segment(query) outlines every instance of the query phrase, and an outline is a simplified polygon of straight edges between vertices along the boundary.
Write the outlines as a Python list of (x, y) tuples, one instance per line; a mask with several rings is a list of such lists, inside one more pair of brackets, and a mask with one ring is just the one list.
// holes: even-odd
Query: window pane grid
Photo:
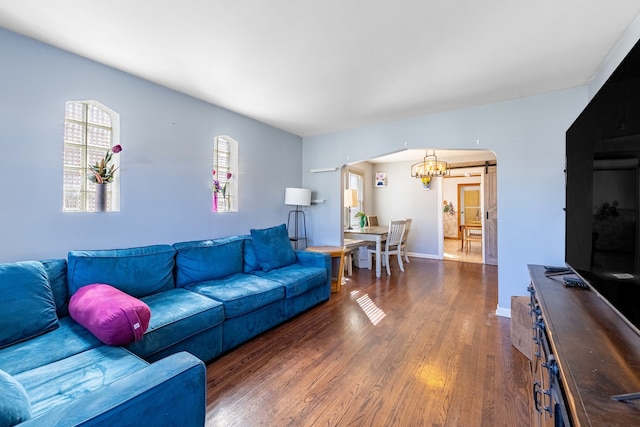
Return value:
[(104, 157), (106, 153), (102, 150), (95, 149), (91, 147), (87, 147), (87, 165), (93, 165), (100, 162)]
[(110, 149), (112, 140), (111, 135), (111, 130), (99, 127), (92, 126), (88, 125), (87, 128), (87, 145), (97, 147), (102, 147), (106, 149)]
[(64, 191), (77, 192), (77, 188), (81, 188), (82, 184), (82, 180), (85, 178), (85, 174), (80, 170), (75, 170), (68, 168), (64, 171)]
[(76, 144), (80, 145), (84, 144), (84, 136), (85, 132), (84, 127), (82, 124), (66, 121), (65, 123), (64, 136), (64, 140), (65, 144)]
[[(64, 140), (63, 207), (64, 212), (90, 212), (95, 211), (95, 184), (88, 179), (88, 165), (98, 163), (104, 158), (106, 151), (112, 147), (112, 139), (111, 118), (108, 112), (96, 106), (81, 102), (68, 102), (65, 109)], [(112, 189), (108, 186), (107, 210), (111, 210), (112, 202)]]
[[(221, 187), (224, 187), (228, 182), (227, 175), (230, 171), (231, 152), (231, 145), (226, 139), (218, 137), (215, 139), (214, 148), (213, 163), (216, 174), (216, 178), (219, 182)], [(218, 198), (218, 212), (232, 211), (232, 204), (230, 199), (231, 195), (231, 191), (229, 186), (226, 195), (228, 197), (222, 197), (222, 192)]]
[(82, 198), (79, 191), (65, 191), (64, 196), (64, 211), (75, 212), (80, 212), (84, 210), (80, 208), (83, 206)]
[(87, 117), (88, 115), (87, 121), (88, 123), (102, 125), (106, 127), (111, 127), (111, 119), (108, 113), (101, 109), (95, 106), (91, 105), (87, 105)]
[(85, 111), (84, 104), (79, 102), (70, 102), (66, 104), (65, 119), (71, 120), (75, 120), (80, 122), (84, 122), (84, 115)]
[(230, 158), (229, 153), (218, 152), (217, 155), (217, 163), (219, 168), (229, 168), (229, 164)]
[(84, 153), (84, 148), (81, 146), (64, 146), (64, 163), (65, 167), (76, 167), (78, 168), (83, 166), (83, 160), (85, 156)]

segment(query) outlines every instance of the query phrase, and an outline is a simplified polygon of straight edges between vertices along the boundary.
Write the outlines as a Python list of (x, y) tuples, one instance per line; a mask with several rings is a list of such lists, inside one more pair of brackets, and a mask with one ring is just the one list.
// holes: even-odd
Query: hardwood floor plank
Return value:
[(413, 258), (402, 273), (392, 262), (392, 275), (376, 279), (373, 271), (357, 269), (341, 292), (332, 295), (330, 300), (244, 344), (208, 365), (207, 426), (529, 426), (530, 388), (528, 360), (509, 343), (509, 320), (494, 315), (497, 302), (497, 270), (494, 266)]

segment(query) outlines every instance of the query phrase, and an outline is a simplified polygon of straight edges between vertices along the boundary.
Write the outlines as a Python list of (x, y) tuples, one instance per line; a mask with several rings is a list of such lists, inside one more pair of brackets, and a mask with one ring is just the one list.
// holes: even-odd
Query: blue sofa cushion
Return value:
[(67, 275), (67, 263), (65, 259), (49, 259), (40, 261), (42, 263), (47, 274), (52, 291), (56, 306), (56, 310), (59, 318), (60, 317), (68, 315), (68, 302), (69, 298), (66, 275)]
[(174, 289), (145, 297), (141, 299), (151, 310), (151, 318), (148, 329), (141, 340), (125, 347), (141, 357), (146, 357), (202, 332), (215, 327), (224, 321), (224, 309), (222, 303), (182, 288), (174, 288)]
[(285, 224), (265, 229), (252, 229), (250, 230), (257, 259), (263, 270), (268, 271), (295, 263), (296, 259), (295, 252), (291, 244)]
[(114, 382), (144, 368), (149, 364), (120, 347), (102, 346), (41, 367), (15, 375), (15, 379), (23, 385), (31, 402), (32, 414), (34, 418), (53, 408), (70, 402), (80, 397)]
[(243, 267), (243, 240), (240, 236), (222, 239), (175, 243), (173, 247), (177, 250), (176, 261), (176, 286), (182, 287), (195, 282), (210, 280), (241, 272)]
[(80, 287), (95, 283), (106, 283), (128, 294), (138, 298), (170, 289), (175, 287), (173, 272), (176, 251), (171, 245), (156, 245), (144, 247), (125, 249), (85, 251), (71, 251), (68, 255), (68, 270), (67, 274), (70, 295), (74, 294)]
[(32, 413), (30, 401), (24, 388), (16, 379), (4, 371), (0, 370), (0, 404), (0, 427), (10, 427), (28, 420), (32, 417)]
[(272, 281), (249, 274), (239, 273), (234, 275), (214, 280), (197, 283), (187, 286), (188, 289), (221, 302), (224, 304), (224, 314), (227, 319), (257, 310), (273, 302), (284, 299), (284, 287), (280, 283)]
[(243, 249), (243, 272), (247, 273), (252, 272), (256, 270), (261, 269), (261, 267), (256, 256), (252, 238), (249, 236), (243, 236), (244, 240)]
[(31, 339), (0, 349), (0, 368), (13, 375), (55, 362), (90, 349), (104, 345), (85, 328), (80, 325), (68, 316), (59, 319), (59, 328), (40, 335)]
[(15, 263), (0, 264), (0, 295), (2, 295), (2, 310), (0, 310), (0, 348), (28, 339), (53, 329), (59, 326), (54, 299), (45, 269), (41, 262), (34, 261), (27, 261)]
[(325, 285), (327, 281), (327, 269), (319, 267), (303, 266), (297, 263), (267, 272), (258, 270), (252, 273), (256, 275), (282, 284), (285, 288), (285, 298), (292, 298), (303, 294), (311, 289)]
[(51, 408), (39, 416), (19, 426), (53, 427), (74, 426), (92, 427), (131, 426), (161, 426), (204, 426), (206, 414), (206, 368), (203, 362), (187, 352), (181, 352), (169, 356), (87, 394), (81, 396), (68, 403)]

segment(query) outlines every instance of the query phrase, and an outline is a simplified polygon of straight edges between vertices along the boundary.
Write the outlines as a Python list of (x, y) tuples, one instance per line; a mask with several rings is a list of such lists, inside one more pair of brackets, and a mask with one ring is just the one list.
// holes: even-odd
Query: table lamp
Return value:
[(351, 207), (358, 206), (357, 189), (347, 189), (344, 193), (344, 205), (347, 210), (347, 214), (348, 230), (352, 230), (351, 223), (351, 218), (350, 211)]

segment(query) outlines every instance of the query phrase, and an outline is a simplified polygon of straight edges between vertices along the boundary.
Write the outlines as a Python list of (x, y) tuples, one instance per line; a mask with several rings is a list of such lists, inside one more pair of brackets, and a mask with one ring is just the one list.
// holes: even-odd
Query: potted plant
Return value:
[(88, 179), (96, 184), (95, 203), (95, 210), (99, 212), (105, 212), (107, 209), (107, 192), (106, 185), (110, 183), (114, 180), (115, 172), (119, 169), (114, 164), (110, 164), (113, 154), (121, 153), (122, 148), (119, 144), (112, 147), (111, 150), (107, 150), (106, 154), (100, 161), (88, 166), (89, 173), (88, 175)]
[(455, 213), (454, 207), (452, 202), (447, 202), (445, 199), (443, 202), (443, 212), (447, 212), (451, 215), (454, 215)]
[(355, 214), (355, 218), (359, 218), (359, 222), (360, 228), (364, 228), (366, 223), (366, 214), (362, 211), (360, 211)]

